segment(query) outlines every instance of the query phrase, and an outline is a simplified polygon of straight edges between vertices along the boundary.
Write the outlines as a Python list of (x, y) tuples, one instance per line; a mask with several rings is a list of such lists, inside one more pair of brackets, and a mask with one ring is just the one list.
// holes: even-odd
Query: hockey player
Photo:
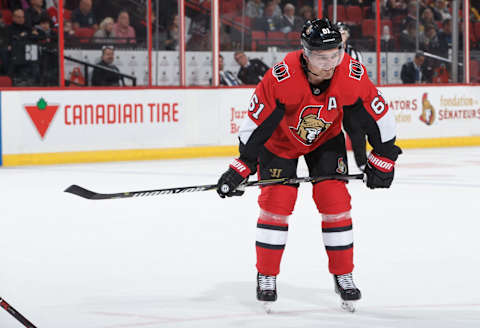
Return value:
[[(299, 156), (304, 156), (311, 176), (343, 175), (348, 173), (345, 139), (342, 130), (342, 119), (355, 120), (366, 133), (373, 148), (368, 158), (368, 164), (365, 169), (367, 188), (390, 188), (394, 175), (394, 166), (400, 150), (395, 144), (395, 120), (384, 99), (368, 78), (364, 66), (344, 53), (341, 36), (337, 28), (327, 19), (316, 19), (305, 24), (301, 36), (303, 50), (288, 53), (283, 61), (269, 70), (256, 88), (249, 105), (248, 112), (239, 132), (239, 156), (219, 179), (217, 190), (221, 198), (244, 194), (241, 185), (252, 174), (258, 172), (260, 179), (281, 178), (295, 178)], [(353, 263), (353, 240), (350, 198), (345, 182), (338, 180), (328, 180), (313, 184), (313, 199), (322, 217), (323, 240), (329, 260), (329, 270), (333, 276), (336, 290), (347, 307), (349, 302), (359, 300), (362, 296), (352, 279)], [(298, 184), (286, 185), (263, 186), (258, 200), (260, 211), (257, 226), (256, 244), (257, 262), (257, 300), (272, 303), (277, 299), (276, 279), (287, 238), (289, 217), (293, 211), (297, 196)]]

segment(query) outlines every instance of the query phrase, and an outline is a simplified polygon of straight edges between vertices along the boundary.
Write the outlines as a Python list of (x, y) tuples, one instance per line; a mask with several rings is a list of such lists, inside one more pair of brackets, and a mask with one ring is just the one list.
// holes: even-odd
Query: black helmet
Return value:
[(342, 40), (341, 35), (337, 27), (330, 22), (327, 17), (321, 19), (317, 19), (310, 21), (310, 20), (306, 22), (302, 30), (301, 37), (301, 41), (304, 48), (309, 51), (322, 50), (326, 50), (330, 49), (339, 48), (342, 46)]
[(345, 31), (350, 34), (350, 29), (344, 22), (340, 22), (340, 21), (336, 23), (336, 26), (337, 28), (340, 32)]

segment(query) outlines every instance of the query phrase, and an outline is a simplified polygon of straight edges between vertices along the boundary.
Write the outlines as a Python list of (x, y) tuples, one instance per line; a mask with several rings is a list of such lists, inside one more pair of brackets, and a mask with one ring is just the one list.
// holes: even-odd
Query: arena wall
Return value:
[[(37, 90), (1, 91), (1, 141), (2, 165), (7, 166), (127, 160), (142, 160), (215, 156), (234, 156), (237, 151), (237, 134), (240, 123), (247, 112), (247, 108), (253, 89), (249, 88), (170, 88), (166, 89), (143, 89)], [(460, 146), (480, 145), (480, 86), (466, 85), (451, 86), (380, 87), (384, 97), (395, 114), (398, 130), (398, 143), (402, 148)]]

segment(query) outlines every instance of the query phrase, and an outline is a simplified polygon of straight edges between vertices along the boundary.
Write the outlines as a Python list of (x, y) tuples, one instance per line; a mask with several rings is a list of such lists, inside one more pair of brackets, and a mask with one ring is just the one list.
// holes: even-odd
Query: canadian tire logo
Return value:
[(24, 105), (24, 107), (36, 128), (41, 138), (43, 139), (60, 105), (48, 104), (45, 99), (41, 98), (36, 104), (32, 105)]

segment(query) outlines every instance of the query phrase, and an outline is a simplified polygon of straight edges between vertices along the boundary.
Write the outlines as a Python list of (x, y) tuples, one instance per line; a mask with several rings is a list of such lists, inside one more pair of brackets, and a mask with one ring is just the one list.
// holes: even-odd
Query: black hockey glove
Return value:
[(235, 159), (230, 165), (228, 170), (221, 176), (217, 184), (217, 192), (221, 198), (236, 196), (240, 196), (244, 194), (244, 186), (241, 186), (242, 182), (247, 180), (249, 175), (255, 172), (255, 165), (250, 163), (248, 165), (243, 161), (239, 159)]
[(381, 156), (372, 151), (369, 155), (366, 166), (365, 165), (366, 183), (367, 187), (371, 189), (380, 188), (388, 188), (391, 186), (394, 176), (394, 169), (395, 161), (402, 152), (401, 148), (394, 146), (396, 152), (393, 159)]

